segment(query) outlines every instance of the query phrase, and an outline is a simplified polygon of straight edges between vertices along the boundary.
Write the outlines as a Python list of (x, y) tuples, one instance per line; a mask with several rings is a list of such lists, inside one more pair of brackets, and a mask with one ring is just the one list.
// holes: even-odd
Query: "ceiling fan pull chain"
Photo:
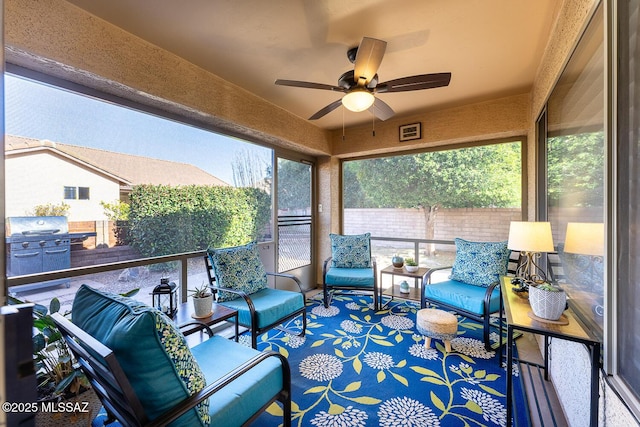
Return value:
[(342, 140), (344, 143), (345, 139), (345, 126), (344, 107), (343, 105), (341, 109), (342, 111), (342, 117), (343, 121), (342, 126)]
[(372, 114), (372, 136), (374, 137), (376, 136), (375, 131), (375, 114)]

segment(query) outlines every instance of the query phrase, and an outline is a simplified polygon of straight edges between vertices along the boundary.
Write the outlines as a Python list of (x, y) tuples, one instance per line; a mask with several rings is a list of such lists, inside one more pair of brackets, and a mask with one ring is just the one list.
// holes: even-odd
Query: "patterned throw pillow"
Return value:
[(371, 268), (370, 233), (366, 233), (359, 235), (346, 235), (330, 234), (332, 254), (332, 267), (343, 268)]
[[(208, 249), (208, 254), (212, 264), (218, 286), (230, 288), (242, 291), (249, 295), (268, 287), (267, 277), (264, 267), (260, 259), (256, 242), (252, 242), (246, 245), (234, 247), (215, 249)], [(222, 302), (239, 298), (238, 295), (228, 292), (220, 291), (218, 294), (218, 301)]]
[(486, 287), (495, 282), (499, 281), (500, 277), (506, 275), (509, 253), (510, 252), (507, 248), (507, 241), (501, 242), (472, 242), (457, 238), (455, 239), (456, 249), (456, 255), (450, 279), (474, 285)]

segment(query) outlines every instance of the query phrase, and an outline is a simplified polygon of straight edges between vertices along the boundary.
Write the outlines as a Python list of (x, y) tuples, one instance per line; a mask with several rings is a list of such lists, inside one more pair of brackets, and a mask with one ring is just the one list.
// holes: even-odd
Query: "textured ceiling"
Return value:
[[(378, 94), (399, 116), (526, 92), (530, 90), (561, 1), (556, 0), (362, 0), (353, 3), (342, 0), (108, 0), (67, 0), (91, 13), (189, 61), (304, 119), (340, 97), (341, 93), (273, 85), (277, 78), (336, 85), (339, 75), (354, 68), (345, 55), (348, 49), (357, 46), (364, 36), (387, 41), (387, 50), (378, 72), (380, 82), (416, 74), (451, 72), (452, 78), (449, 87), (410, 92)], [(371, 121), (370, 112), (355, 113), (339, 108), (313, 123), (320, 127), (330, 129), (348, 126)]]

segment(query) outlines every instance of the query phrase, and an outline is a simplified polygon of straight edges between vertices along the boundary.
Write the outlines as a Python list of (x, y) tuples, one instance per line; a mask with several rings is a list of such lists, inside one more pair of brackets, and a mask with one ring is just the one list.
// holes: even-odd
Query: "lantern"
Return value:
[(153, 306), (167, 315), (172, 318), (176, 313), (178, 304), (177, 291), (177, 285), (173, 282), (169, 282), (169, 278), (162, 278), (160, 285), (156, 286), (151, 294)]

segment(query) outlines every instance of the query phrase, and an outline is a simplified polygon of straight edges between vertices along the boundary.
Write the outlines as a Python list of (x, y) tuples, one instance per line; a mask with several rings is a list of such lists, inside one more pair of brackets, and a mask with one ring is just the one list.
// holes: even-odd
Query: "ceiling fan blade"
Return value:
[(359, 45), (356, 56), (354, 68), (354, 79), (358, 86), (366, 86), (375, 76), (383, 58), (386, 48), (387, 43), (384, 41), (372, 38), (364, 37)]
[(309, 120), (315, 120), (320, 118), (331, 112), (336, 109), (340, 106), (342, 105), (342, 100), (340, 99), (328, 105), (323, 108), (310, 117)]
[(383, 101), (377, 98), (375, 98), (374, 104), (368, 109), (379, 119), (384, 121), (392, 117), (395, 113), (391, 107)]
[(285, 86), (305, 88), (327, 90), (336, 91), (340, 92), (344, 92), (346, 90), (342, 87), (325, 84), (309, 82), (302, 81), (290, 80), (277, 79), (275, 82), (276, 85), (281, 85)]
[(451, 77), (451, 73), (436, 73), (432, 74), (424, 74), (405, 77), (392, 80), (378, 84), (374, 91), (379, 93), (411, 91), (435, 88), (449, 85)]

